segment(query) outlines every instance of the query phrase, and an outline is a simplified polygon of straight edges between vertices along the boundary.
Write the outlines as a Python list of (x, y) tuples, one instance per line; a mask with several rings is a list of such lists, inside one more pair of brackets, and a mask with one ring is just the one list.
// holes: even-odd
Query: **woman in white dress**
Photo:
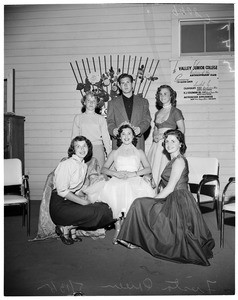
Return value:
[(162, 145), (163, 140), (163, 136), (166, 131), (170, 129), (176, 129), (180, 130), (185, 135), (185, 127), (184, 118), (182, 112), (176, 106), (176, 99), (177, 93), (168, 85), (162, 85), (157, 89), (156, 98), (156, 106), (158, 110), (155, 114), (154, 122), (155, 124), (153, 134), (153, 141), (150, 149), (148, 153), (148, 160), (151, 166), (152, 170), (153, 178), (157, 187), (159, 185), (161, 178), (161, 174), (169, 161), (170, 160)]
[(100, 194), (100, 201), (107, 203), (111, 207), (114, 218), (119, 219), (116, 223), (116, 233), (113, 241), (116, 241), (120, 226), (121, 217), (126, 216), (131, 204), (136, 198), (145, 196), (150, 197), (154, 197), (155, 193), (149, 182), (145, 180), (142, 176), (151, 174), (151, 167), (143, 150), (135, 148), (136, 140), (135, 133), (133, 127), (129, 124), (125, 124), (120, 127), (118, 131), (118, 144), (119, 148), (117, 150), (113, 150), (109, 155), (107, 160), (101, 170), (101, 173), (111, 177), (105, 184)]

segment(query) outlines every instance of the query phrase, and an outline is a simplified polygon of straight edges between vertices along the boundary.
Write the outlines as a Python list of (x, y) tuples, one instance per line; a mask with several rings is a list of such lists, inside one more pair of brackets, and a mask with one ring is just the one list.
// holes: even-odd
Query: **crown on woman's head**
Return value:
[(133, 129), (135, 132), (135, 126), (133, 126), (130, 122), (126, 121), (124, 121), (124, 122), (120, 124), (119, 128), (123, 127), (121, 126), (127, 125)]

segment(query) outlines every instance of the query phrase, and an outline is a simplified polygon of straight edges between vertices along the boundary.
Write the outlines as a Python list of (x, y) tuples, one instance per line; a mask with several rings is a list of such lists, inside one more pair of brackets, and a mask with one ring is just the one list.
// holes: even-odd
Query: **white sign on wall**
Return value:
[(171, 62), (171, 85), (173, 89), (177, 92), (177, 101), (190, 101), (218, 100), (218, 61), (212, 60), (203, 60), (185, 61), (181, 61), (177, 60)]

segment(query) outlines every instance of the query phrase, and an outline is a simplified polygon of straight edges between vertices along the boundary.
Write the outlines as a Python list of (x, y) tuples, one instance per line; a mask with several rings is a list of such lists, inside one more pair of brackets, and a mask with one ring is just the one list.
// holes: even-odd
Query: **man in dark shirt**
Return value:
[(114, 98), (110, 101), (108, 103), (107, 121), (109, 133), (112, 139), (112, 149), (117, 149), (116, 137), (118, 133), (118, 129), (123, 122), (127, 122), (131, 123), (134, 128), (138, 140), (137, 144), (137, 148), (140, 149), (145, 150), (144, 134), (150, 126), (151, 121), (151, 117), (149, 109), (149, 105), (148, 100), (139, 95), (134, 95), (133, 90), (133, 77), (128, 74), (124, 73), (119, 76), (118, 81), (122, 94), (119, 96)]

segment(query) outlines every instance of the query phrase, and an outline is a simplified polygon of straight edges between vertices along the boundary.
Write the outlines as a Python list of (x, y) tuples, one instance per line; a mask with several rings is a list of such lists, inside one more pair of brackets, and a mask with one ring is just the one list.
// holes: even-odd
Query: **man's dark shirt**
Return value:
[(125, 110), (126, 110), (129, 121), (130, 123), (131, 119), (133, 106), (133, 95), (129, 98), (128, 98), (122, 94), (123, 102), (124, 102)]

